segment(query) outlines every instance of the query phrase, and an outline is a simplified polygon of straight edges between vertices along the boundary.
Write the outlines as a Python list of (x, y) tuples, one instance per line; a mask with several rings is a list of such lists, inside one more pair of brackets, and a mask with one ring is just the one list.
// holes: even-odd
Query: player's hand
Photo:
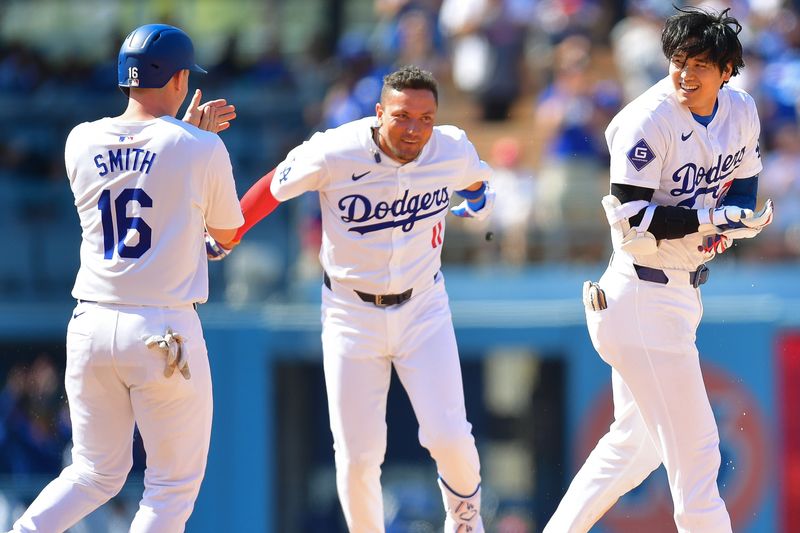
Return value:
[(772, 222), (773, 216), (773, 201), (769, 198), (762, 209), (757, 212), (735, 206), (723, 206), (709, 211), (708, 222), (713, 226), (715, 233), (724, 234), (731, 238), (751, 238), (756, 236), (761, 230)]
[(483, 220), (487, 219), (493, 210), (495, 199), (495, 194), (494, 190), (487, 186), (484, 193), (485, 202), (483, 206), (475, 210), (470, 205), (470, 201), (465, 200), (458, 205), (451, 208), (451, 212), (456, 216), (463, 218), (472, 218), (478, 220)]
[(200, 104), (202, 96), (200, 89), (196, 89), (183, 118), (184, 121), (207, 131), (218, 133), (227, 129), (230, 127), (230, 122), (236, 118), (235, 106), (227, 103), (226, 99), (218, 99)]
[(209, 234), (205, 231), (204, 235), (207, 257), (209, 261), (218, 261), (223, 259), (229, 255), (232, 251), (233, 247), (229, 248), (224, 247), (220, 244)]
[(714, 252), (718, 254), (723, 253), (733, 245), (734, 239), (725, 234), (715, 234), (703, 237), (702, 245), (698, 245), (698, 251), (706, 253)]

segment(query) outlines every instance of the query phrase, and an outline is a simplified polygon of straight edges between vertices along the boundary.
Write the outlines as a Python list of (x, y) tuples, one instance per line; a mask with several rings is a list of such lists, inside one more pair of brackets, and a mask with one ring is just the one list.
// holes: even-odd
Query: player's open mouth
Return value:
[(682, 83), (680, 85), (681, 89), (685, 91), (690, 93), (693, 92), (699, 88), (699, 86), (695, 85), (689, 85)]

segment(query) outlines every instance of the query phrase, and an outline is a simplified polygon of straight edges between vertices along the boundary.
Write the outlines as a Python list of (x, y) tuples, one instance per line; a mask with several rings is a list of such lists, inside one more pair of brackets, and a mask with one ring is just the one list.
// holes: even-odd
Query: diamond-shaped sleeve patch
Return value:
[(636, 169), (638, 171), (640, 171), (655, 158), (655, 156), (652, 150), (642, 137), (627, 153), (627, 158)]

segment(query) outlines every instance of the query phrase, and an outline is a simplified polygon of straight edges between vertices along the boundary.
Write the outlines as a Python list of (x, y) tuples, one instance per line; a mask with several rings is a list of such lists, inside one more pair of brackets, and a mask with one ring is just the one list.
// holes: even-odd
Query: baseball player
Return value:
[(490, 214), (494, 197), (486, 182), (491, 172), (460, 128), (434, 125), (438, 103), (438, 86), (431, 74), (409, 65), (385, 77), (375, 117), (361, 119), (321, 133), (292, 150), (277, 168), (253, 185), (241, 201), (246, 222), (236, 235), (236, 240), (280, 203), (308, 191), (319, 191), (323, 232), (320, 259), (325, 273), (322, 288), (322, 341), (331, 430), (334, 440), (337, 486), (347, 525), (352, 533), (378, 533), (384, 531), (380, 475), (386, 447), (387, 430), (385, 412), (392, 365), (408, 394), (419, 424), (419, 440), (436, 462), (446, 513), (445, 532), (481, 532), (479, 459), (465, 410), (459, 360), (440, 260), (445, 231), (445, 219), (453, 192), (466, 199), (452, 211), (458, 216), (482, 219)]
[(584, 289), (587, 323), (593, 346), (611, 367), (615, 420), (581, 468), (544, 531), (549, 533), (586, 532), (624, 494), (638, 485), (663, 462), (669, 479), (677, 530), (683, 533), (731, 532), (730, 519), (716, 483), (720, 465), (719, 436), (702, 378), (695, 336), (702, 312), (699, 286), (708, 280), (707, 262), (730, 246), (734, 239), (755, 237), (772, 219), (772, 203), (768, 199), (762, 211), (755, 212), (758, 174), (762, 168), (759, 151), (759, 120), (753, 99), (745, 92), (725, 85), (743, 66), (739, 22), (725, 11), (718, 13), (696, 9), (681, 10), (666, 21), (662, 34), (662, 47), (669, 64), (669, 75), (625, 107), (612, 121), (605, 132), (610, 153), (611, 194), (602, 200), (611, 229), (614, 256), (599, 283), (586, 282)]
[(134, 532), (179, 532), (190, 515), (204, 474), (212, 419), (212, 390), (206, 348), (195, 306), (208, 298), (207, 260), (203, 238), (204, 230), (223, 243), (230, 241), (243, 222), (227, 150), (218, 136), (196, 126), (218, 131), (226, 128), (235, 112), (221, 100), (199, 106), (200, 92), (194, 95), (184, 122), (174, 117), (187, 96), (189, 71), (205, 73), (195, 62), (192, 41), (181, 29), (161, 24), (148, 24), (133, 31), (122, 44), (118, 64), (118, 83), (129, 98), (124, 114), (75, 126), (65, 144), (65, 163), (82, 230), (81, 263), (72, 294), (78, 300), (67, 329), (66, 385), (73, 433), (72, 464), (47, 486), (13, 526), (13, 532), (63, 532), (119, 492), (131, 467), (134, 424), (138, 425), (147, 454), (144, 494), (130, 530)]

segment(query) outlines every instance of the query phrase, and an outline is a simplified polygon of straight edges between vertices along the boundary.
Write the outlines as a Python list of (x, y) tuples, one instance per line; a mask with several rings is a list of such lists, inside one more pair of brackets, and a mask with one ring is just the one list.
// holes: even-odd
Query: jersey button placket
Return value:
[(709, 144), (713, 152), (715, 157), (714, 161), (716, 161), (716, 157), (723, 151), (718, 138), (716, 134), (712, 130), (708, 129), (706, 131)]
[[(404, 234), (402, 226), (394, 226), (391, 232), (391, 246), (392, 250), (389, 263), (389, 285), (391, 293), (398, 293), (403, 291), (406, 287), (396, 287), (395, 280), (402, 277), (402, 273), (398, 273), (394, 270), (403, 264), (403, 248), (402, 243)], [(401, 352), (403, 344), (402, 333), (405, 329), (402, 322), (396, 318), (403, 305), (384, 308), (384, 317), (386, 321), (388, 352), (393, 356)], [(414, 192), (410, 190), (408, 175), (408, 165), (401, 165), (396, 171), (396, 183), (395, 200), (401, 199), (405, 190), (409, 190), (409, 197)], [(408, 214), (402, 214), (395, 217), (395, 220), (407, 218)]]

